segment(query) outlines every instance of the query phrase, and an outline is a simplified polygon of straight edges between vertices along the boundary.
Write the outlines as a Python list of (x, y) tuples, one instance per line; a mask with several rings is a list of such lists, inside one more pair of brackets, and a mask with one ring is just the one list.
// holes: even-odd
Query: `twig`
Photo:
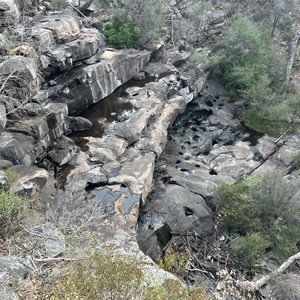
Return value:
[(76, 258), (78, 259), (74, 258), (60, 257), (58, 258), (44, 258), (40, 259), (36, 258), (33, 258), (34, 261), (41, 262), (50, 262), (65, 261), (78, 261), (83, 259)]

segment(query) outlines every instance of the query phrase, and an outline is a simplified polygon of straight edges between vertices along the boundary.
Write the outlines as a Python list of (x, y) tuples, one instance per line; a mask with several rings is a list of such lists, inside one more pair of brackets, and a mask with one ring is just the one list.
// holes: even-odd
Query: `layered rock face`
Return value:
[(93, 59), (97, 61), (91, 65), (79, 67), (75, 73), (65, 74), (67, 75), (62, 77), (56, 82), (61, 86), (64, 93), (57, 98), (57, 101), (65, 103), (68, 105), (70, 115), (77, 115), (92, 104), (98, 102), (108, 96), (115, 90), (126, 82), (139, 72), (142, 68), (150, 59), (150, 54), (148, 51), (126, 50), (119, 51), (112, 49), (107, 49), (101, 53), (98, 53)]
[(34, 163), (39, 158), (43, 158), (46, 154), (46, 152), (56, 139), (62, 136), (66, 129), (65, 126), (65, 121), (68, 115), (67, 105), (63, 104), (48, 103), (45, 107), (38, 109), (38, 115), (20, 120), (11, 122), (12, 123), (0, 136), (0, 158), (4, 160), (8, 160), (17, 165), (24, 165), (28, 166)]
[[(75, 168), (69, 174), (65, 188), (66, 192), (66, 198), (73, 202), (82, 199), (93, 199), (102, 204), (106, 213), (112, 216), (117, 223), (127, 225), (128, 230), (134, 232), (140, 207), (145, 201), (151, 189), (153, 178), (152, 176), (157, 158), (161, 155), (167, 141), (167, 130), (177, 116), (185, 110), (186, 103), (193, 97), (194, 92), (188, 88), (188, 94), (180, 95), (183, 88), (181, 79), (175, 74), (174, 65), (169, 71), (174, 73), (155, 82), (146, 84), (145, 87), (133, 87), (126, 90), (128, 96), (119, 100), (131, 103), (132, 109), (126, 113), (121, 113), (118, 120), (106, 126), (102, 138), (90, 137), (86, 146), (88, 150), (80, 153), (75, 164)], [(202, 77), (202, 84), (205, 78), (206, 77)]]
[[(35, 48), (25, 45), (20, 45), (11, 51), (14, 55), (9, 57), (0, 64), (0, 73), (9, 79), (5, 92), (6, 97), (0, 107), (0, 127), (2, 132), (0, 136), (0, 159), (8, 160), (15, 164), (29, 165), (45, 157), (50, 148), (68, 129), (68, 116), (77, 114), (93, 103), (100, 101), (139, 72), (142, 67), (147, 63), (150, 57), (150, 53), (146, 51), (129, 50), (119, 51), (112, 49), (104, 50), (105, 40), (98, 30), (91, 28), (83, 28), (80, 19), (69, 11), (56, 15), (43, 17), (32, 27), (30, 35), (34, 42)], [(65, 163), (72, 158), (72, 153), (68, 159), (60, 160)], [(73, 155), (78, 152), (74, 147)], [(7, 122), (7, 114), (9, 114), (9, 119)]]

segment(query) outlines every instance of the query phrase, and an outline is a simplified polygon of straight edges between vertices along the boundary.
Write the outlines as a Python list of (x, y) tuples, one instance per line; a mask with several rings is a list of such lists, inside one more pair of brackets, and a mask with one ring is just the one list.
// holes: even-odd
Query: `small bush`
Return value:
[(132, 18), (128, 17), (114, 17), (112, 22), (107, 23), (103, 30), (103, 34), (105, 35), (108, 44), (112, 46), (118, 48), (124, 48), (137, 47), (139, 43), (140, 36), (140, 30), (133, 24)]
[[(149, 45), (154, 40), (161, 34), (165, 31), (167, 22), (168, 15), (169, 11), (165, 1), (157, 0), (136, 0), (132, 1), (122, 1), (122, 9), (116, 9), (115, 16), (123, 21), (127, 19), (130, 19), (138, 30), (139, 34), (138, 35), (139, 44), (143, 46)], [(134, 44), (131, 46), (135, 46), (135, 42)], [(127, 16), (129, 17), (124, 17), (124, 15)]]
[(2, 228), (3, 232), (3, 228), (7, 226), (14, 221), (17, 220), (22, 209), (22, 202), (18, 195), (14, 193), (10, 192), (6, 192), (2, 191), (0, 194), (0, 225)]
[(266, 250), (270, 243), (258, 233), (251, 233), (250, 235), (242, 236), (244, 237), (239, 237), (233, 240), (230, 245), (230, 253), (233, 258), (237, 259), (242, 262), (244, 266), (251, 268), (255, 267), (256, 262), (264, 257)]
[[(255, 130), (262, 133), (268, 134), (269, 136), (278, 137), (282, 134), (288, 129), (290, 128), (291, 124), (286, 120), (279, 117), (279, 115), (277, 119), (274, 119), (275, 115), (271, 117), (270, 115), (265, 112), (250, 111), (250, 112), (245, 113), (244, 118), (244, 122), (246, 126)], [(274, 107), (273, 110), (271, 111), (274, 111)]]
[(138, 265), (136, 261), (123, 259), (110, 256), (98, 252), (88, 258), (72, 263), (63, 270), (60, 275), (48, 279), (46, 286), (43, 287), (42, 294), (47, 295), (47, 299), (56, 300), (79, 299), (100, 300), (160, 300), (164, 299), (181, 300), (200, 300), (208, 299), (204, 293), (204, 289), (190, 289), (183, 286), (179, 281), (173, 280), (167, 280), (163, 283), (155, 284), (148, 286), (144, 280), (142, 265)]
[[(281, 259), (284, 259), (296, 252), (298, 248), (297, 245), (300, 241), (299, 224), (297, 217), (300, 213), (300, 204), (297, 196), (299, 182), (292, 182), (285, 179), (281, 173), (276, 172), (268, 174), (260, 174), (246, 178), (234, 184), (224, 184), (219, 188), (218, 193), (220, 200), (221, 213), (223, 214), (221, 221), (221, 225), (232, 234), (242, 236), (232, 243), (231, 249), (234, 256), (247, 264), (247, 266), (254, 265), (255, 258), (261, 257), (263, 251), (266, 247)], [(248, 253), (247, 246), (253, 252), (253, 256)], [(256, 239), (257, 243), (250, 243)]]
[(45, 292), (50, 295), (50, 299), (56, 300), (79, 299), (88, 299), (92, 300), (105, 299), (134, 299), (138, 292), (139, 287), (141, 283), (142, 271), (137, 268), (135, 263), (111, 257), (98, 253), (98, 254), (82, 261), (77, 262), (69, 266), (62, 275), (59, 276), (52, 282), (51, 287), (46, 288)]
[(159, 284), (154, 286), (150, 286), (146, 288), (142, 295), (138, 300), (162, 300), (166, 299), (179, 300), (208, 300), (212, 298), (206, 293), (206, 287), (192, 288), (187, 288), (183, 287), (179, 281), (173, 280), (165, 280), (163, 285)]
[(188, 254), (177, 253), (171, 250), (168, 250), (165, 254), (163, 258), (160, 262), (160, 267), (167, 271), (172, 273), (175, 274), (180, 277), (184, 277), (186, 270), (185, 270), (190, 258)]
[(8, 49), (14, 48), (17, 44), (17, 37), (14, 35), (9, 33), (5, 33), (7, 34), (4, 34), (5, 47)]
[[(218, 44), (218, 50), (211, 56), (209, 64), (211, 72), (226, 88), (230, 97), (241, 97), (247, 101), (252, 112), (257, 113), (265, 112), (264, 117), (267, 123), (272, 121), (272, 115), (274, 108), (282, 104), (281, 94), (287, 90), (287, 86), (285, 80), (287, 58), (279, 52), (281, 51), (270, 38), (270, 32), (263, 31), (247, 18), (241, 17), (234, 21)], [(255, 122), (248, 122), (248, 126), (256, 130)]]

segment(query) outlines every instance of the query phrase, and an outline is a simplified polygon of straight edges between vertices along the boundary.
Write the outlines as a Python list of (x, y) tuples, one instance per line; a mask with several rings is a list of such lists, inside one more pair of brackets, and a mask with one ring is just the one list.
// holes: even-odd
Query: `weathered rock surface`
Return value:
[(109, 95), (117, 88), (126, 82), (139, 72), (144, 65), (150, 60), (150, 53), (146, 51), (130, 50), (120, 50), (108, 49), (98, 55), (99, 62), (94, 63), (90, 65), (81, 67), (74, 72), (65, 77), (60, 78), (57, 82), (65, 92), (61, 95), (60, 95), (58, 100), (67, 104), (68, 106), (70, 115), (78, 114), (88, 107), (92, 104), (98, 102)]
[(3, 26), (9, 26), (15, 24), (19, 19), (21, 15), (21, 9), (22, 9), (24, 5), (24, 1), (20, 0), (1, 0), (0, 3), (1, 16), (0, 17), (0, 25)]
[(0, 136), (0, 155), (1, 159), (9, 160), (14, 164), (26, 165), (28, 166), (35, 162), (37, 158), (40, 158), (46, 155), (46, 152), (54, 141), (63, 135), (66, 125), (65, 120), (67, 117), (67, 106), (64, 104), (53, 104), (49, 103), (40, 111), (38, 115), (31, 118), (25, 118), (18, 121), (11, 122), (11, 123), (6, 129), (7, 131), (2, 132)]
[(85, 118), (81, 117), (69, 117), (68, 120), (68, 128), (72, 131), (74, 132), (88, 130), (92, 128), (92, 122), (89, 120)]
[(89, 142), (87, 143), (89, 158), (91, 162), (105, 163), (114, 161), (120, 157), (124, 152), (127, 146), (128, 146), (128, 142), (125, 139), (117, 137), (111, 136), (105, 136), (102, 138), (89, 138)]
[(38, 73), (38, 67), (37, 62), (34, 58), (14, 55), (9, 57), (0, 64), (0, 73), (2, 77), (2, 81), (4, 85), (5, 95), (3, 92), (3, 100), (6, 107), (6, 113), (17, 114), (17, 108), (30, 100), (30, 98), (40, 86), (41, 82), (41, 79)]
[(8, 187), (8, 180), (6, 175), (5, 172), (1, 171), (0, 172), (0, 191), (2, 190), (6, 190)]
[(2, 160), (1, 158), (0, 163), (0, 170), (4, 170), (12, 166), (13, 165), (11, 161), (6, 160)]
[[(298, 133), (293, 135), (291, 139), (279, 144), (272, 138), (259, 135), (250, 137), (247, 131), (235, 117), (241, 109), (240, 103), (226, 105), (217, 89), (213, 89), (207, 82), (208, 90), (204, 89), (202, 93), (207, 96), (194, 99), (188, 104), (186, 112), (177, 118), (169, 134), (169, 139), (159, 160), (156, 165), (155, 178), (153, 187), (146, 203), (140, 212), (138, 224), (138, 240), (142, 250), (155, 260), (158, 259), (167, 243), (160, 238), (171, 239), (173, 233), (195, 232), (197, 236), (204, 236), (210, 233), (213, 226), (213, 211), (217, 210), (219, 203), (214, 197), (214, 188), (224, 182), (232, 182), (246, 175), (261, 172), (269, 172), (278, 169), (287, 171), (295, 155), (299, 152), (300, 138)], [(185, 83), (191, 79), (186, 75), (183, 79)]]
[(56, 257), (62, 255), (66, 249), (65, 239), (64, 235), (52, 224), (50, 223), (46, 223), (34, 227), (29, 230), (29, 231), (33, 238), (37, 240), (41, 243), (42, 243), (45, 253), (46, 257)]
[(1, 102), (0, 107), (0, 133), (5, 129), (7, 121), (6, 110), (6, 108)]
[(70, 12), (66, 12), (68, 13), (61, 13), (63, 14), (47, 17), (42, 20), (41, 24), (38, 25), (44, 29), (49, 30), (50, 30), (54, 36), (55, 40), (61, 42), (61, 43), (70, 42), (78, 37), (80, 33), (80, 22), (79, 18)]
[(60, 166), (67, 164), (70, 161), (79, 153), (80, 149), (75, 143), (73, 140), (65, 136), (60, 137), (62, 138), (57, 139), (55, 143), (48, 152), (48, 155), (51, 159), (53, 161), (56, 163)]
[(44, 169), (33, 166), (14, 166), (8, 169), (14, 178), (12, 185), (10, 187), (10, 191), (17, 193), (30, 199), (38, 197), (51, 175)]
[(0, 282), (4, 282), (10, 284), (12, 284), (19, 280), (23, 279), (28, 276), (33, 269), (31, 264), (30, 261), (19, 257), (13, 256), (3, 256), (5, 257), (0, 257)]
[(271, 291), (272, 297), (272, 299), (277, 300), (299, 300), (300, 298), (300, 278), (299, 274), (286, 274), (288, 275), (280, 276), (272, 285)]
[(188, 60), (191, 56), (191, 53), (183, 51), (172, 51), (167, 53), (167, 57), (168, 57), (170, 62), (176, 67), (177, 67), (184, 63), (188, 61)]
[[(206, 204), (204, 198), (191, 192), (187, 189), (176, 185), (167, 185), (165, 191), (159, 192), (155, 195), (154, 194), (151, 201), (151, 210), (154, 214), (161, 216), (160, 221), (169, 225), (172, 233), (183, 234), (187, 231), (191, 231), (194, 232), (200, 236), (205, 236), (211, 232), (214, 223), (213, 222), (212, 213), (210, 209)], [(148, 226), (145, 222), (142, 226)], [(150, 208), (148, 205), (146, 209)], [(159, 222), (158, 224), (155, 226), (159, 226)]]
[(11, 287), (5, 284), (1, 283), (0, 284), (0, 292), (2, 300), (19, 300), (20, 298), (18, 296)]
[[(128, 97), (121, 101), (128, 101), (132, 104), (133, 108), (127, 115), (123, 115), (104, 129), (103, 138), (89, 138), (87, 144), (88, 152), (79, 155), (75, 168), (68, 177), (65, 188), (67, 195), (75, 200), (83, 197), (95, 199), (101, 203), (107, 213), (120, 224), (127, 224), (130, 230), (134, 230), (140, 209), (140, 205), (144, 203), (151, 189), (153, 179), (152, 176), (156, 160), (161, 154), (167, 142), (167, 130), (178, 115), (184, 111), (187, 101), (183, 96), (172, 95), (177, 91), (173, 87), (181, 87), (180, 79), (174, 74), (161, 79), (156, 82), (147, 84), (143, 87), (127, 88)], [(197, 215), (196, 219), (201, 217)]]
[(64, 12), (57, 15), (44, 17), (41, 21), (32, 28), (32, 35), (34, 39), (36, 39), (42, 54), (40, 57), (40, 61), (43, 73), (47, 75), (54, 73), (59, 69), (61, 71), (67, 70), (76, 65), (80, 61), (90, 58), (98, 52), (100, 48), (105, 45), (104, 37), (100, 34), (98, 30), (91, 28), (82, 28), (80, 18), (71, 12)]
[(30, 165), (34, 162), (35, 158), (34, 153), (34, 141), (32, 137), (16, 132), (3, 132), (0, 137), (0, 157), (1, 159), (10, 161), (14, 164)]

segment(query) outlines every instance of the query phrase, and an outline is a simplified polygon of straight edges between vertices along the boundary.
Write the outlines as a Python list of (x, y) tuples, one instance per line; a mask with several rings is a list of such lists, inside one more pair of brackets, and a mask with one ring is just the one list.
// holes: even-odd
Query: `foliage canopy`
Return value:
[(139, 43), (139, 40), (141, 36), (139, 28), (135, 26), (131, 17), (124, 17), (120, 16), (118, 17), (114, 17), (112, 21), (107, 23), (103, 30), (103, 33), (107, 39), (107, 43), (117, 48), (126, 48), (137, 47)]

